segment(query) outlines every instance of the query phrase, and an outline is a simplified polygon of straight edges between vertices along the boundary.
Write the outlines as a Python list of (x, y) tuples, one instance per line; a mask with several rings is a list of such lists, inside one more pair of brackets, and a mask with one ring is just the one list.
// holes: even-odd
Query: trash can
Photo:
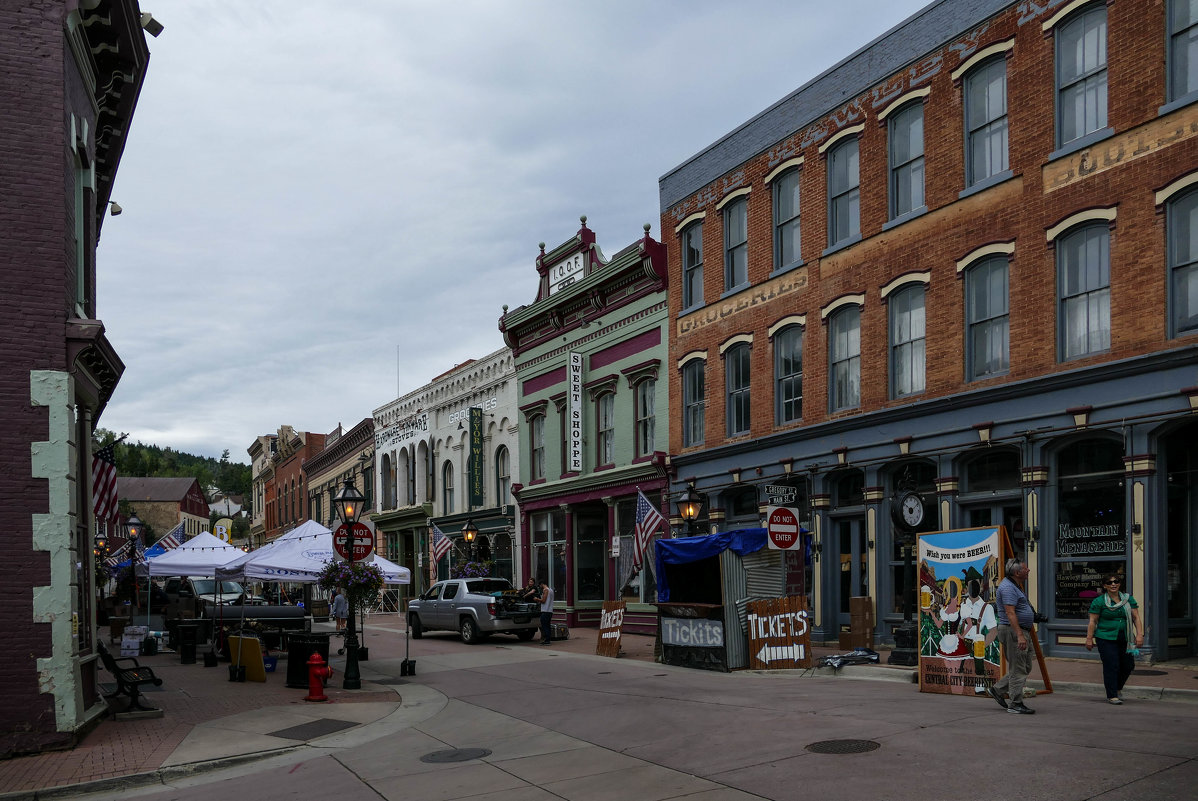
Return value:
[(178, 647), (181, 664), (196, 664), (198, 625), (193, 621), (179, 621), (176, 626)]
[(314, 651), (319, 653), (322, 659), (327, 663), (329, 658), (329, 633), (301, 633), (297, 632), (290, 635), (288, 639), (288, 650), (286, 687), (308, 689), (308, 661)]

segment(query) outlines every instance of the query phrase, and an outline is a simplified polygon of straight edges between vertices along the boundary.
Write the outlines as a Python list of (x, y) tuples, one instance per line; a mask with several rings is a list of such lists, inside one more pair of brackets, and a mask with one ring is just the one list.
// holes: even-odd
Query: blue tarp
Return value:
[[(158, 544), (156, 544), (145, 550), (145, 556), (147, 559), (159, 556), (166, 552), (165, 548)], [(122, 569), (128, 567), (132, 562), (132, 558), (120, 562), (115, 565), (115, 569)]]
[(655, 540), (655, 555), (657, 571), (658, 602), (670, 602), (670, 592), (664, 568), (664, 564), (684, 564), (715, 556), (727, 548), (742, 556), (757, 551), (767, 546), (767, 533), (765, 528), (748, 528), (702, 536)]

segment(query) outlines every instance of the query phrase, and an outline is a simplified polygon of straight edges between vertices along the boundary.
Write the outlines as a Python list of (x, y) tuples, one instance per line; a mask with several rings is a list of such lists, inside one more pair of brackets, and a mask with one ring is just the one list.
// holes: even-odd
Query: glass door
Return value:
[(869, 579), (865, 521), (863, 517), (837, 519), (833, 523), (839, 548), (839, 568), (836, 572), (838, 603), (837, 623), (845, 628), (850, 625), (850, 597), (869, 595)]

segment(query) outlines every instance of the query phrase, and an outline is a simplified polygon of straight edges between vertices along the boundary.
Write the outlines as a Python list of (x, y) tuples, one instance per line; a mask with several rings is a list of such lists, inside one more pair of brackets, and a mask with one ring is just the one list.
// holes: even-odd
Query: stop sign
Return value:
[(793, 509), (786, 507), (772, 507), (767, 507), (767, 532), (770, 548), (784, 550), (795, 550), (799, 549), (801, 542), (798, 519)]
[[(374, 551), (374, 535), (364, 523), (354, 523), (353, 527), (354, 541), (353, 549), (354, 553), (352, 561), (362, 561)], [(333, 532), (333, 547), (338, 556), (349, 561), (349, 527), (343, 523)]]

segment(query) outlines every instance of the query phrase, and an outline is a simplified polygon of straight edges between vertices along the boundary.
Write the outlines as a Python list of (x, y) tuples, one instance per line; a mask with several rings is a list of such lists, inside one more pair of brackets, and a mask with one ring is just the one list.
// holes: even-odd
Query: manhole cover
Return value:
[(879, 742), (867, 740), (830, 740), (811, 743), (805, 749), (813, 753), (832, 754), (845, 754), (869, 752), (880, 747)]
[(1160, 676), (1167, 675), (1167, 671), (1162, 670), (1140, 669), (1136, 669), (1133, 671), (1136, 675), (1145, 676)]
[(469, 749), (454, 749), (431, 752), (420, 757), (420, 761), (427, 763), (451, 763), (468, 761), (485, 757), (492, 753), (490, 749), (471, 748)]

